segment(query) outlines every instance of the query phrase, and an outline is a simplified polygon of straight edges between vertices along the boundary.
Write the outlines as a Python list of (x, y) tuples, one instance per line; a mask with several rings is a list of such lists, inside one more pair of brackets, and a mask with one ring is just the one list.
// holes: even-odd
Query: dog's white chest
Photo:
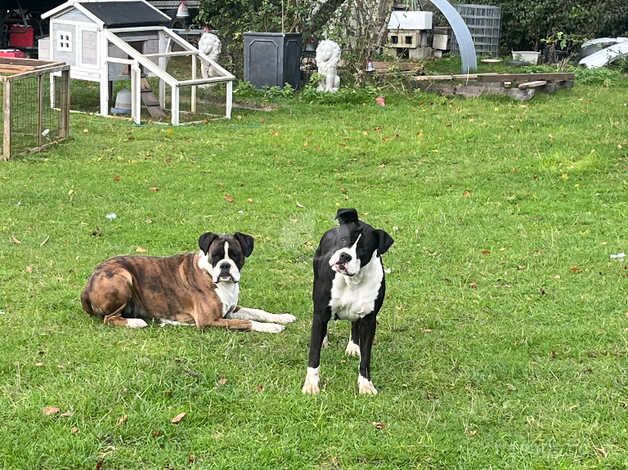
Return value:
[(223, 317), (235, 307), (238, 305), (239, 295), (239, 283), (229, 282), (219, 282), (216, 287), (216, 292), (222, 303), (222, 313)]
[(375, 304), (383, 278), (383, 267), (380, 259), (375, 252), (371, 260), (359, 273), (351, 277), (337, 273), (332, 282), (330, 306), (332, 311), (332, 316), (345, 320), (355, 321), (369, 314), (374, 310)]

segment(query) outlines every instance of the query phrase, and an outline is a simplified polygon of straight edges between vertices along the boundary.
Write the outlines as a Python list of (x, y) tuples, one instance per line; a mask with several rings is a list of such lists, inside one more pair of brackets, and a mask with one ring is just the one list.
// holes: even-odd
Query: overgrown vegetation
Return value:
[[(379, 52), (384, 41), (385, 26), (392, 4), (386, 0), (328, 0), (321, 2), (306, 0), (285, 1), (275, 0), (256, 0), (252, 2), (233, 0), (222, 2), (203, 0), (197, 23), (218, 29), (223, 43), (223, 60), (237, 74), (241, 73), (243, 61), (243, 31), (302, 31), (306, 40), (311, 36), (338, 40), (343, 45), (343, 55), (346, 69), (351, 70), (352, 77), (360, 84), (364, 78), (364, 65), (369, 57), (373, 57)], [(555, 62), (577, 54), (583, 40), (601, 36), (619, 36), (628, 34), (628, 3), (623, 0), (479, 0), (475, 3), (501, 6), (501, 48), (504, 54), (514, 50), (543, 50), (545, 59), (550, 62)], [(427, 2), (405, 2), (419, 8), (437, 11), (431, 3)], [(441, 25), (446, 26), (445, 20), (437, 14)]]
[(628, 3), (622, 0), (479, 0), (473, 3), (497, 5), (501, 7), (502, 14), (500, 43), (504, 52), (515, 50), (538, 50), (543, 47), (557, 46), (564, 38), (563, 49), (567, 50), (572, 44), (579, 45), (582, 40), (603, 36), (618, 36), (628, 34)]
[[(196, 127), (134, 126), (130, 122), (72, 114), (71, 140), (46, 152), (0, 164), (0, 329), (4, 335), (0, 348), (0, 468), (18, 468), (624, 468), (626, 463), (626, 261), (610, 257), (626, 251), (627, 79), (616, 75), (608, 88), (582, 84), (524, 104), (504, 99), (450, 99), (426, 93), (386, 94), (386, 107), (369, 101), (331, 106), (288, 97), (279, 112), (265, 113), (235, 110), (233, 119)], [(256, 237), (256, 249), (243, 270), (241, 303), (277, 312), (293, 312), (299, 320), (279, 336), (184, 328), (116, 329), (91, 320), (81, 311), (78, 296), (95, 264), (112, 255), (141, 253), (163, 255), (195, 249), (196, 237), (205, 230), (247, 232)], [(311, 314), (311, 258), (321, 233), (331, 225), (338, 206), (357, 207), (365, 220), (390, 232), (397, 242), (386, 256), (388, 298), (380, 315), (372, 369), (379, 396), (368, 398), (356, 394), (357, 362), (344, 356), (348, 325), (332, 325), (330, 346), (322, 355), (322, 394), (316, 398), (302, 396)], [(170, 421), (184, 411), (187, 415), (176, 425)]]

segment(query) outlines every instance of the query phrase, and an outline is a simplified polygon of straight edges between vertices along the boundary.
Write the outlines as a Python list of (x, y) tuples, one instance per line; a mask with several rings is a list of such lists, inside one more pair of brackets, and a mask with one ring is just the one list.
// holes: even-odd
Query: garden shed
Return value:
[[(69, 63), (71, 78), (99, 83), (100, 100), (100, 114), (108, 116), (113, 82), (123, 80), (131, 80), (131, 116), (136, 123), (140, 122), (141, 102), (148, 94), (154, 102), (145, 103), (153, 116), (151, 109), (163, 111), (166, 106), (166, 88), (170, 90), (169, 101), (172, 125), (179, 124), (180, 90), (190, 89), (190, 112), (196, 112), (196, 86), (219, 82), (226, 83), (226, 117), (230, 117), (233, 75), (213, 61), (168, 27), (170, 18), (145, 0), (84, 1), (70, 0), (43, 14), (42, 19), (50, 19), (49, 37), (40, 41), (40, 57)], [(168, 68), (169, 59), (176, 56), (191, 56), (190, 72), (187, 76), (175, 78)], [(199, 60), (213, 68), (215, 73), (210, 79), (197, 78), (197, 64)], [(155, 99), (145, 78), (150, 76), (159, 78), (159, 101)], [(148, 43), (157, 44), (157, 52), (150, 52)]]

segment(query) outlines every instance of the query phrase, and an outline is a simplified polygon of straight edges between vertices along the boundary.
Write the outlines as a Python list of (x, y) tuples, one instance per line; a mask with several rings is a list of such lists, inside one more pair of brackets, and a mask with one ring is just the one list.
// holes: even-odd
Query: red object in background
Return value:
[(18, 49), (0, 49), (0, 57), (19, 58), (26, 58), (27, 56), (24, 52)]
[(32, 26), (28, 26), (16, 24), (10, 26), (9, 33), (9, 47), (28, 48), (34, 48), (34, 30)]

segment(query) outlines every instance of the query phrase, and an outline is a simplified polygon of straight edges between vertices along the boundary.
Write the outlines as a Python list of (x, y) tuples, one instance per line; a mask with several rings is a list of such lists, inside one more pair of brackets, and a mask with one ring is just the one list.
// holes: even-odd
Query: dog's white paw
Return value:
[(149, 325), (143, 320), (139, 318), (128, 318), (127, 321), (127, 327), (130, 328), (143, 328)]
[(346, 355), (351, 356), (360, 357), (360, 349), (359, 345), (355, 343), (351, 340), (350, 339), (346, 346), (345, 353)]
[(374, 395), (378, 393), (371, 380), (370, 380), (360, 375), (358, 377), (358, 382), (359, 394)]
[(322, 347), (325, 348), (329, 346), (329, 342), (328, 335), (325, 335), (322, 342)]
[(271, 323), (264, 323), (253, 321), (252, 322), (251, 330), (253, 331), (271, 333), (279, 333), (281, 332), (286, 328), (282, 325)]
[(304, 384), (302, 388), (302, 394), (316, 395), (320, 393), (319, 382), (319, 368), (312, 368), (308, 367), (306, 376)]
[(276, 323), (283, 324), (288, 324), (296, 321), (297, 317), (291, 314), (276, 314), (273, 319)]

